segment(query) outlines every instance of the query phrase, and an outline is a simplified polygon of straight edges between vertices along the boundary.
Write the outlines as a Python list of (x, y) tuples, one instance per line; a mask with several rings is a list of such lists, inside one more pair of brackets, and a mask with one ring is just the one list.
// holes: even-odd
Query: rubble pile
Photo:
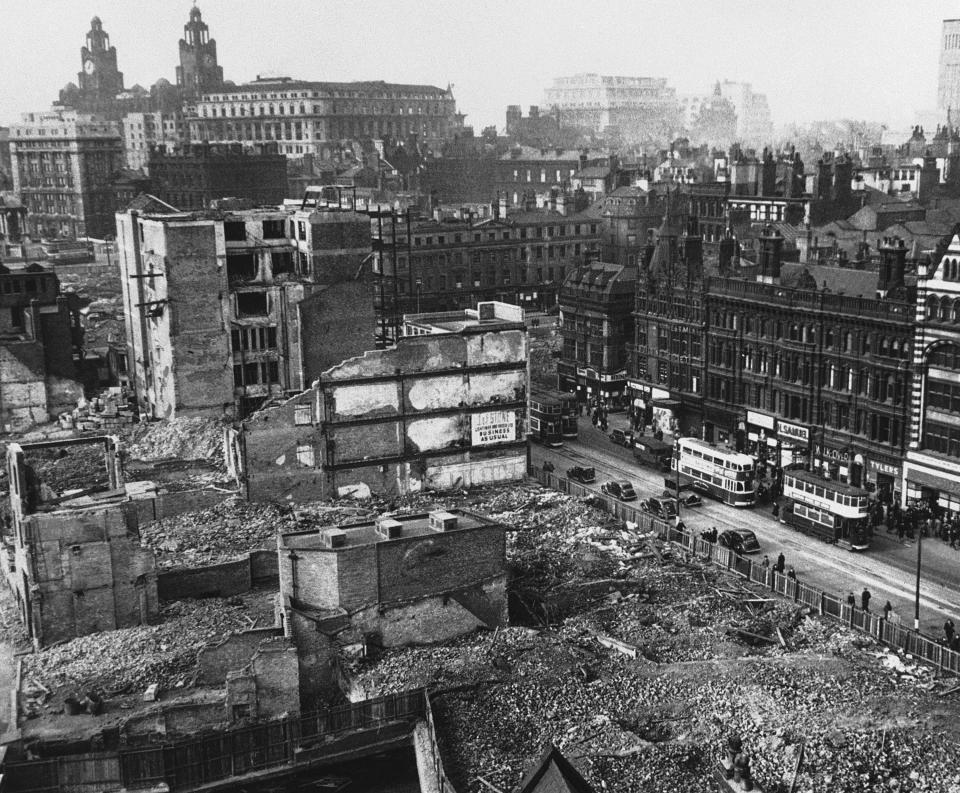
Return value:
[(139, 424), (134, 426), (125, 437), (125, 451), (128, 458), (136, 460), (158, 460), (175, 458), (182, 460), (204, 459), (222, 462), (223, 452), (223, 423), (218, 420), (200, 417), (184, 417)]
[(108, 485), (109, 481), (103, 445), (97, 443), (47, 448), (34, 448), (25, 450), (25, 462), (33, 467), (41, 483), (58, 495), (74, 490), (80, 490)]
[(93, 690), (108, 698), (127, 693), (137, 693), (152, 683), (158, 683), (160, 690), (190, 686), (197, 666), (197, 653), (206, 643), (249, 628), (258, 620), (263, 623), (265, 593), (255, 592), (242, 597), (178, 601), (163, 608), (161, 624), (122, 629), (79, 637), (23, 657), (23, 689), (28, 693), (25, 713), (38, 713), (42, 707), (55, 708), (60, 706), (63, 692)]
[(270, 504), (250, 503), (235, 495), (226, 499), (213, 507), (151, 522), (140, 526), (140, 544), (155, 553), (158, 567), (195, 566), (217, 563), (233, 559), (257, 548), (276, 549), (276, 531), (297, 531), (298, 525), (296, 517), (289, 508)]
[(442, 646), (390, 650), (377, 660), (354, 660), (351, 677), (355, 691), (370, 697), (419, 686), (431, 688), (445, 766), (456, 788), (466, 793), (513, 788), (547, 741), (555, 743), (598, 789), (684, 791), (701, 790), (729, 733), (739, 733), (751, 757), (755, 777), (767, 790), (788, 789), (796, 772), (798, 790), (959, 790), (960, 684), (935, 679), (932, 670), (881, 648), (872, 639), (839, 624), (820, 620), (808, 607), (779, 599), (648, 535), (627, 531), (585, 501), (534, 487), (474, 492), (447, 504), (481, 511), (510, 525), (509, 560), (516, 575), (512, 590), (563, 608), (531, 609), (525, 626), (514, 626), (468, 636)]
[(108, 389), (98, 396), (90, 400), (82, 397), (72, 412), (59, 414), (58, 421), (62, 429), (75, 429), (79, 431), (94, 431), (104, 433), (117, 433), (122, 426), (133, 424), (137, 419), (137, 412), (127, 395), (118, 387)]

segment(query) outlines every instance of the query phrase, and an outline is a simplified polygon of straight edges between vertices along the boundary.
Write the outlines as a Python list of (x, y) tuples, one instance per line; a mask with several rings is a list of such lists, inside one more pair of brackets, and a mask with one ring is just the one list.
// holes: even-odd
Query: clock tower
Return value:
[(217, 63), (216, 41), (210, 38), (207, 24), (202, 21), (200, 9), (194, 5), (190, 12), (189, 22), (184, 26), (184, 38), (179, 41), (179, 50), (180, 64), (176, 70), (177, 84), (184, 98), (195, 98), (201, 94), (221, 89), (223, 82), (223, 69)]
[(104, 31), (100, 17), (94, 17), (91, 22), (91, 28), (86, 37), (86, 46), (81, 48), (81, 70), (78, 74), (78, 83), (80, 91), (92, 99), (108, 102), (114, 99), (116, 95), (124, 91), (123, 74), (118, 70), (116, 48), (110, 45), (108, 34)]

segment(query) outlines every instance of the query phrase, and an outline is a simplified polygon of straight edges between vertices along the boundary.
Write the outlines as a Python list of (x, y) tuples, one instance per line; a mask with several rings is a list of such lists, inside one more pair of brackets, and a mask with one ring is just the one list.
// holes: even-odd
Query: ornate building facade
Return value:
[(189, 22), (184, 26), (184, 37), (179, 42), (179, 65), (176, 69), (176, 81), (182, 97), (186, 99), (193, 99), (204, 93), (220, 90), (223, 85), (223, 70), (218, 63), (216, 41), (210, 38), (208, 25), (202, 21), (201, 10), (194, 5), (190, 12)]

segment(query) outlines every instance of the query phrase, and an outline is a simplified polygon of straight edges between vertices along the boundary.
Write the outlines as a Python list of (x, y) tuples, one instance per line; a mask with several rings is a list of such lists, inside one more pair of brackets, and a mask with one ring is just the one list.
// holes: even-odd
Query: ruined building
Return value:
[[(155, 485), (144, 482), (124, 484), (114, 436), (7, 445), (7, 457), (12, 537), (5, 538), (7, 582), (15, 594), (20, 615), (35, 648), (89, 633), (144, 624), (158, 616), (157, 584), (154, 555), (140, 546), (137, 530), (142, 517), (153, 520)], [(55, 462), (67, 457), (75, 460), (74, 470), (83, 470), (83, 478), (60, 474)]]
[(73, 408), (82, 393), (74, 357), (82, 338), (78, 308), (60, 293), (59, 279), (53, 272), (36, 263), (17, 268), (0, 265), (0, 434), (23, 432), (35, 424), (47, 421), (61, 411)]
[(241, 424), (237, 454), (250, 500), (316, 500), (350, 494), (397, 494), (426, 489), (443, 489), (522, 479), (526, 472), (525, 409), (529, 379), (527, 337), (521, 308), (490, 301), (473, 310), (406, 316), (404, 331), (395, 348), (370, 351), (325, 370), (314, 386), (280, 405), (260, 411)]
[(156, 419), (188, 414), (244, 416), (268, 399), (301, 391), (328, 366), (368, 348), (373, 335), (373, 312), (363, 274), (363, 259), (369, 252), (369, 221), (350, 212), (292, 211), (249, 207), (249, 203), (225, 201), (211, 211), (183, 212), (147, 196), (127, 212), (116, 215), (131, 382), (143, 412)]
[(281, 607), (285, 628), (297, 647), (300, 664), (301, 709), (308, 710), (336, 684), (337, 657), (344, 651), (446, 641), (482, 626), (493, 627), (507, 624), (506, 526), (462, 510), (424, 514), (392, 516), (313, 531), (283, 534), (278, 537)]

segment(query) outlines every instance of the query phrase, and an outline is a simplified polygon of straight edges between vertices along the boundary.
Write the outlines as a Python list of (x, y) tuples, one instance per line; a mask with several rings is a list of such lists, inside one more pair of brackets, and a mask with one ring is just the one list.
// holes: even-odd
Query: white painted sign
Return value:
[(793, 440), (805, 443), (809, 443), (809, 429), (801, 426), (782, 421), (777, 421), (777, 433), (781, 440)]
[(770, 416), (752, 411), (747, 411), (747, 423), (751, 425), (764, 428), (770, 430), (774, 430), (774, 418)]
[(516, 411), (497, 411), (475, 414), (471, 414), (472, 445), (486, 445), (512, 441), (516, 440)]

